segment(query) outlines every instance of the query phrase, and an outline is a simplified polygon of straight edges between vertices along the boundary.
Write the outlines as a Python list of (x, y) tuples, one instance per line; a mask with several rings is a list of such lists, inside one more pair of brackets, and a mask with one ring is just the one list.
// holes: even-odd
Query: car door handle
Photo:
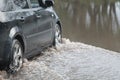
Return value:
[(21, 22), (24, 22), (25, 20), (24, 16), (23, 18), (22, 16), (20, 19)]
[(40, 15), (36, 15), (37, 18), (41, 18), (43, 16)]

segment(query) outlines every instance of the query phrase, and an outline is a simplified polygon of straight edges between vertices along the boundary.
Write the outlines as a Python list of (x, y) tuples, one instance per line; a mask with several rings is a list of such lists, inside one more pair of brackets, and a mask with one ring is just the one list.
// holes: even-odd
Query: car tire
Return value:
[(59, 24), (56, 24), (55, 27), (54, 31), (55, 29), (54, 38), (53, 47), (54, 45), (56, 49), (62, 42), (62, 32)]
[(8, 67), (8, 73), (13, 74), (19, 71), (21, 68), (23, 64), (23, 48), (20, 42), (16, 39), (14, 39), (12, 43), (11, 54), (11, 56), (10, 63)]

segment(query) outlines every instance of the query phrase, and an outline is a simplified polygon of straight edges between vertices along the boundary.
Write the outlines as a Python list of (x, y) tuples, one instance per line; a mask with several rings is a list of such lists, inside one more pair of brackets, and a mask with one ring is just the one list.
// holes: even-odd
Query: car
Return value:
[(61, 22), (58, 16), (54, 10), (53, 8), (54, 4), (54, 1), (52, 0), (0, 0), (0, 69), (5, 69), (7, 72), (14, 73), (18, 72), (21, 68), (23, 63), (23, 59), (32, 57), (38, 54), (44, 49), (51, 46), (58, 46), (62, 41), (62, 29)]

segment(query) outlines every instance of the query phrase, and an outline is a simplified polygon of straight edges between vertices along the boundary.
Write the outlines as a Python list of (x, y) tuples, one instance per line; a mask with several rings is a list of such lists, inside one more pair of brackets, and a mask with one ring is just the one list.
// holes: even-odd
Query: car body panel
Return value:
[(11, 54), (12, 55), (11, 51), (12, 41), (17, 37), (15, 36), (20, 36), (23, 40), (25, 50), (24, 51), (24, 57), (28, 58), (33, 56), (34, 55), (38, 54), (40, 51), (49, 46), (53, 43), (54, 37), (54, 29), (55, 25), (59, 20), (60, 22), (59, 18), (52, 7), (42, 8), (43, 7), (33, 8), (30, 7), (29, 9), (21, 9), (9, 11), (4, 11), (6, 12), (0, 11), (0, 30), (0, 49), (0, 65), (3, 65), (7, 63), (9, 64), (10, 58)]

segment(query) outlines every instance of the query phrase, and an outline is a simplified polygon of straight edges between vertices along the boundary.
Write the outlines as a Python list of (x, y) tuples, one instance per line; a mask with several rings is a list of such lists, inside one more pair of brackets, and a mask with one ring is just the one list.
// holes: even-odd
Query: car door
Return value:
[[(26, 53), (28, 53), (37, 49), (37, 43), (38, 45), (37, 41), (37, 37), (38, 29), (37, 24), (37, 20), (34, 10), (35, 12), (35, 8), (40, 7), (36, 5), (38, 4), (39, 5), (37, 2), (33, 2), (34, 5), (35, 3), (35, 7), (34, 8), (30, 7), (32, 8), (25, 8), (20, 10), (19, 14), (20, 20), (19, 24), (22, 26), (22, 30), (24, 35), (26, 39), (26, 45), (27, 45), (26, 49)], [(35, 1), (37, 0), (33, 0)]]
[(35, 16), (34, 15), (33, 13), (31, 16), (30, 14), (30, 16), (25, 18), (23, 23), (22, 26), (23, 32), (26, 38), (27, 48), (27, 53), (33, 50), (37, 49), (37, 41), (36, 43), (37, 38), (36, 35), (38, 31), (37, 30), (37, 24), (36, 26), (37, 22), (36, 20), (37, 20)]
[(49, 44), (52, 38), (52, 13), (47, 10), (47, 8), (43, 8), (41, 5), (39, 11), (38, 9), (36, 13), (37, 19), (38, 30), (39, 36), (38, 35), (39, 41), (38, 39), (39, 43), (39, 46), (44, 46), (48, 44), (48, 42)]

